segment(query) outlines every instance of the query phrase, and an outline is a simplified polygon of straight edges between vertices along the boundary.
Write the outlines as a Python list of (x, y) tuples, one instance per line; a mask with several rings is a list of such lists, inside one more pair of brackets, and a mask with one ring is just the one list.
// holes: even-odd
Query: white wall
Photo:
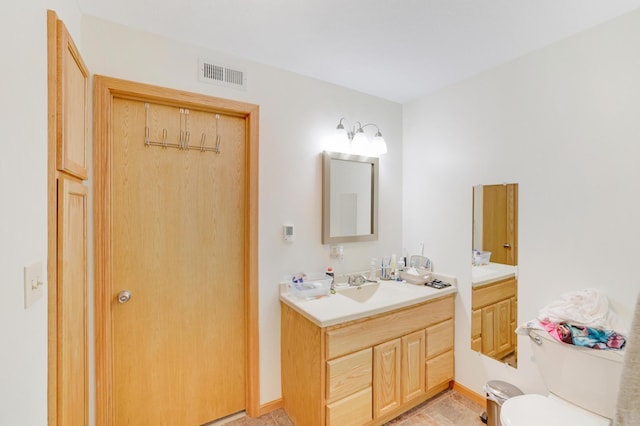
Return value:
[[(84, 16), (82, 24), (83, 57), (92, 73), (253, 103), (260, 105), (259, 218), (260, 400), (266, 403), (280, 398), (280, 326), (277, 284), (285, 274), (303, 271), (322, 271), (331, 264), (338, 274), (346, 271), (367, 270), (370, 257), (400, 253), (402, 249), (401, 209), (402, 111), (401, 105), (273, 68), (237, 59), (147, 33), (137, 31), (92, 17)], [(357, 120), (378, 123), (389, 145), (389, 153), (380, 159), (380, 238), (377, 242), (345, 244), (345, 259), (341, 263), (329, 259), (329, 246), (321, 245), (321, 155), (327, 137), (332, 135), (340, 117), (346, 117), (352, 123)], [(198, 82), (197, 73), (198, 56), (245, 68), (248, 74), (248, 89), (244, 91)], [(296, 240), (292, 243), (282, 242), (282, 224), (295, 225)]]
[(47, 288), (43, 297), (28, 309), (24, 309), (23, 266), (38, 260), (42, 261), (44, 277), (46, 281), (47, 247), (47, 8), (54, 9), (67, 24), (72, 35), (79, 35), (80, 15), (74, 0), (37, 2), (6, 2), (2, 8), (3, 23), (0, 27), (0, 39), (4, 40), (2, 66), (0, 70), (0, 120), (3, 132), (0, 157), (1, 204), (0, 215), (0, 323), (0, 425), (45, 425), (47, 421)]
[[(92, 72), (259, 104), (261, 108), (260, 139), (260, 299), (261, 403), (280, 397), (279, 340), (279, 310), (275, 285), (285, 272), (323, 269), (329, 262), (339, 271), (367, 269), (369, 257), (415, 249), (423, 241), (438, 270), (459, 276), (460, 292), (456, 306), (456, 379), (479, 393), (486, 379), (506, 379), (528, 391), (543, 391), (525, 340), (521, 340), (520, 367), (516, 371), (469, 351), (471, 188), (475, 183), (520, 182), (520, 321), (526, 320), (559, 292), (591, 285), (606, 291), (618, 312), (628, 319), (639, 287), (634, 268), (640, 229), (635, 219), (638, 211), (640, 138), (640, 12), (632, 13), (403, 107), (385, 101), (300, 76), (132, 30), (79, 14), (75, 0), (48, 0), (44, 2), (10, 2), (3, 6), (2, 40), (6, 40), (0, 82), (0, 112), (4, 132), (0, 160), (1, 198), (0, 219), (0, 337), (0, 424), (46, 425), (47, 359), (46, 289), (44, 298), (27, 311), (23, 307), (22, 267), (35, 260), (47, 261), (46, 170), (47, 149), (46, 8), (54, 9), (66, 24)], [(324, 140), (341, 116), (378, 123), (389, 144), (389, 154), (381, 159), (380, 242), (347, 244), (344, 263), (331, 262), (328, 247), (320, 245), (320, 154)], [(199, 83), (195, 72), (198, 55), (243, 65), (250, 72), (247, 92)], [(281, 241), (281, 224), (296, 225), (296, 243), (288, 244)]]
[(520, 337), (519, 368), (515, 370), (470, 351), (470, 263), (473, 184), (519, 182), (519, 322), (533, 318), (539, 309), (561, 293), (585, 287), (595, 287), (605, 292), (620, 315), (629, 320), (640, 285), (636, 267), (640, 240), (640, 166), (640, 14), (636, 11), (404, 106), (403, 202), (404, 244), (411, 248), (424, 239), (427, 254), (433, 257), (437, 269), (459, 276), (460, 293), (456, 305), (456, 380), (480, 394), (487, 379), (507, 380), (526, 391), (545, 392), (544, 387), (532, 362), (528, 339)]

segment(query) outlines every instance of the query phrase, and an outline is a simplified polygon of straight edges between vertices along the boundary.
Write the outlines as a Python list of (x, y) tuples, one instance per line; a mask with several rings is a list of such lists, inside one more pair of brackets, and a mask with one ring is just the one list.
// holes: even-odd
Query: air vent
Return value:
[(246, 89), (246, 72), (236, 67), (232, 68), (215, 61), (211, 61), (199, 58), (199, 81), (242, 89)]

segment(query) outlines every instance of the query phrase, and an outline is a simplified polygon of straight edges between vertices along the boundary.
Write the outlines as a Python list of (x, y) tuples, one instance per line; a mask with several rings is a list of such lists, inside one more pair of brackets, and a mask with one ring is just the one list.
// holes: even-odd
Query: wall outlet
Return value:
[(340, 245), (331, 245), (330, 248), (330, 258), (342, 261), (344, 258), (344, 246)]
[(42, 297), (44, 288), (44, 285), (42, 277), (42, 261), (38, 261), (24, 267), (24, 305), (25, 309), (29, 308), (33, 303)]

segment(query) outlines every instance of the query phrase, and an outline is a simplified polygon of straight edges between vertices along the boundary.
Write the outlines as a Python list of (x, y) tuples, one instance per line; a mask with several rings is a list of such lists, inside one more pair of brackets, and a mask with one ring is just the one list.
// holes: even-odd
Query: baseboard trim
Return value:
[(484, 395), (481, 395), (466, 387), (454, 381), (453, 384), (453, 389), (462, 395), (482, 406), (486, 411), (486, 399)]
[(261, 416), (265, 414), (269, 413), (278, 409), (283, 408), (283, 402), (282, 398), (275, 400), (262, 405), (259, 408), (259, 412), (258, 416)]
[[(452, 389), (478, 404), (482, 406), (486, 411), (486, 399), (484, 395), (481, 395), (462, 385), (452, 380), (451, 385)], [(259, 408), (258, 417), (281, 408), (283, 408), (283, 402), (282, 398), (263, 404)]]

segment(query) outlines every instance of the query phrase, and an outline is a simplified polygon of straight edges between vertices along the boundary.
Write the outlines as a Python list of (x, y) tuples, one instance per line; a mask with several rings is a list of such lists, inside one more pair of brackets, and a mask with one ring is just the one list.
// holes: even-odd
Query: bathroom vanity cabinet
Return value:
[(515, 336), (517, 304), (517, 284), (515, 278), (509, 278), (482, 286), (473, 288), (472, 303), (472, 349), (494, 358), (499, 359), (515, 351), (517, 341)]
[(282, 348), (282, 384), (284, 408), (295, 424), (309, 426), (324, 425), (333, 426), (378, 425), (386, 422), (447, 388), (454, 375), (454, 295), (449, 295), (365, 318), (325, 327), (318, 326), (285, 303), (281, 303)]

